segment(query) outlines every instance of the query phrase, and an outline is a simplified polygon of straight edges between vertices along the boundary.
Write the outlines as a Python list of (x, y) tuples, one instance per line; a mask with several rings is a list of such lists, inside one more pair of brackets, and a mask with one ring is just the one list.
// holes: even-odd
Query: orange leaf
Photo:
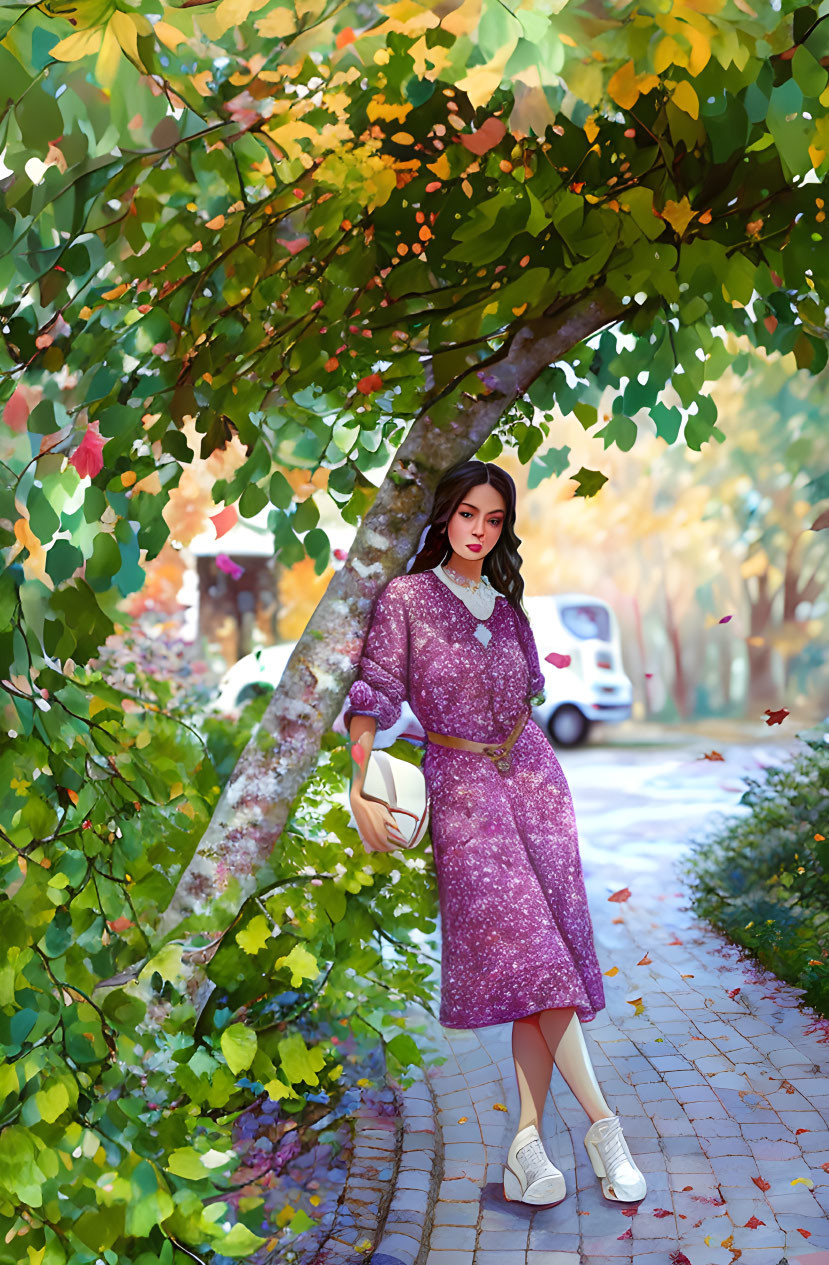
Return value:
[(383, 380), (379, 374), (373, 373), (359, 380), (356, 385), (358, 391), (363, 394), (368, 395), (383, 388)]
[(761, 1190), (765, 1192), (770, 1189), (770, 1183), (761, 1177), (752, 1177), (752, 1182)]
[(805, 1238), (811, 1237), (811, 1232), (802, 1228), (798, 1227), (797, 1232), (801, 1234)]
[(707, 760), (716, 761), (723, 761), (724, 759), (723, 755), (715, 750), (712, 751), (703, 755), (702, 758)]
[(238, 513), (235, 507), (231, 505), (223, 508), (217, 514), (210, 516), (210, 520), (213, 524), (216, 531), (216, 537), (217, 539), (223, 535), (233, 527), (238, 518)]
[(498, 118), (490, 116), (475, 133), (458, 137), (460, 143), (471, 152), (479, 156), (483, 155), (500, 143), (507, 130), (503, 122)]
[(611, 977), (615, 976), (618, 972), (619, 968), (615, 966), (604, 972), (605, 976)]
[(352, 27), (349, 26), (344, 28), (337, 34), (335, 43), (338, 50), (356, 41), (356, 36)]
[(609, 902), (625, 902), (630, 898), (631, 894), (629, 887), (625, 887), (616, 891), (607, 898)]
[(643, 965), (650, 964), (652, 960), (651, 960), (646, 951), (646, 953), (643, 957), (636, 965)]
[(669, 945), (681, 945), (683, 942), (675, 935), (673, 940), (666, 943)]

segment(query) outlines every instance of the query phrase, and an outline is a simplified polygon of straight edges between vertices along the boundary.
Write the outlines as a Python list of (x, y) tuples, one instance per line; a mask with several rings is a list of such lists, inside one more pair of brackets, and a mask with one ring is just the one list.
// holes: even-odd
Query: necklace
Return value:
[(472, 592), (477, 592), (482, 583), (489, 583), (487, 576), (482, 576), (478, 581), (474, 581), (466, 577), (461, 576), (451, 568), (443, 566), (445, 572), (453, 582), (462, 587), (467, 588)]

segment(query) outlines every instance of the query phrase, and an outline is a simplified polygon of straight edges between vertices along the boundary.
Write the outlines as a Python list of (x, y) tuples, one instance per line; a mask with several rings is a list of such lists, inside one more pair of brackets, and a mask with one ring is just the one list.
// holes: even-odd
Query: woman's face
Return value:
[(464, 560), (482, 560), (496, 544), (501, 532), (506, 510), (503, 496), (491, 484), (483, 483), (469, 489), (448, 522), (448, 540), (454, 553)]

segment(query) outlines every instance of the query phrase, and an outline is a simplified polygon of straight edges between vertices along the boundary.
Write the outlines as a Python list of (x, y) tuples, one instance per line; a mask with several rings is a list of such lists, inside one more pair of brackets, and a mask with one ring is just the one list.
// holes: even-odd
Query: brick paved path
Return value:
[[(829, 1078), (829, 1025), (797, 1007), (798, 993), (741, 958), (738, 950), (692, 917), (674, 865), (713, 807), (733, 808), (744, 786), (742, 775), (786, 756), (786, 748), (720, 746), (725, 763), (697, 759), (712, 744), (695, 744), (689, 750), (611, 753), (600, 749), (560, 754), (575, 800), (588, 891), (601, 969), (619, 971), (606, 979), (607, 1008), (584, 1029), (599, 1079), (611, 1107), (618, 1110), (633, 1154), (648, 1180), (648, 1194), (638, 1206), (607, 1203), (582, 1145), (588, 1119), (556, 1069), (541, 1129), (548, 1151), (567, 1178), (568, 1196), (555, 1208), (541, 1210), (503, 1200), (503, 1161), (517, 1125), (519, 1103), (510, 1048), (510, 1024), (461, 1033), (431, 1026), (432, 1039), (447, 1060), (410, 1091), (424, 1113), (432, 1088), (436, 1116), (418, 1115), (404, 1141), (394, 1201), (372, 1260), (376, 1265), (731, 1265), (829, 1265)], [(632, 895), (625, 903), (608, 902), (607, 895), (627, 885)]]

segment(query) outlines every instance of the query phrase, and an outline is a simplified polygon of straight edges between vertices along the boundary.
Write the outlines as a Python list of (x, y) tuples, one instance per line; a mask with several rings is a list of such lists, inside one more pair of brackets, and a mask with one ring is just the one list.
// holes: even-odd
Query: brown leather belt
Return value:
[(490, 758), (498, 770), (503, 773), (507, 772), (511, 765), (511, 750), (531, 715), (531, 708), (527, 707), (522, 713), (508, 737), (502, 743), (486, 743), (468, 739), (426, 731), (428, 740), (444, 746), (481, 753)]

